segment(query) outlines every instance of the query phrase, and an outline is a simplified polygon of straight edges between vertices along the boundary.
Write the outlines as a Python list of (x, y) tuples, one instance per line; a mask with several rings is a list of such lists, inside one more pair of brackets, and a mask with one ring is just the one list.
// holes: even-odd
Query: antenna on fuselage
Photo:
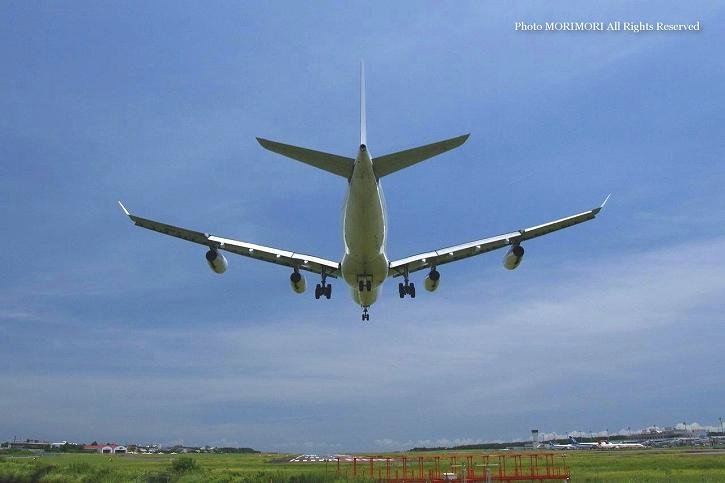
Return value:
[(366, 134), (366, 123), (365, 90), (365, 76), (364, 63), (361, 59), (361, 70), (360, 93), (360, 145), (367, 145)]

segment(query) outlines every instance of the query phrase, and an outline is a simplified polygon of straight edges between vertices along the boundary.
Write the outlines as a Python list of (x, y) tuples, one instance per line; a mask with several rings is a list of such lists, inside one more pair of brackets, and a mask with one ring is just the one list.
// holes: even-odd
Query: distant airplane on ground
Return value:
[(468, 138), (469, 134), (379, 157), (373, 159), (367, 146), (366, 126), (364, 67), (361, 67), (360, 110), (360, 141), (355, 159), (258, 138), (258, 142), (266, 149), (302, 162), (344, 178), (348, 183), (347, 197), (344, 208), (343, 229), (344, 254), (341, 262), (227, 238), (166, 224), (131, 214), (119, 200), (120, 206), (135, 225), (206, 246), (206, 260), (213, 271), (220, 274), (226, 271), (228, 263), (221, 250), (292, 268), (290, 283), (294, 292), (303, 293), (307, 287), (302, 271), (318, 274), (321, 278), (315, 289), (315, 298), (331, 298), (332, 286), (326, 279), (342, 277), (350, 287), (353, 300), (363, 308), (362, 321), (369, 320), (368, 308), (377, 300), (380, 288), (387, 277), (402, 277), (403, 281), (398, 284), (399, 297), (416, 297), (416, 288), (409, 278), (410, 274), (425, 269), (428, 273), (424, 281), (424, 288), (432, 293), (438, 288), (440, 281), (439, 267), (445, 264), (509, 246), (503, 261), (505, 268), (512, 270), (518, 267), (524, 255), (522, 242), (593, 219), (604, 206), (609, 196), (596, 208), (553, 221), (495, 236), (435, 250), (392, 261), (386, 255), (386, 216), (380, 179), (386, 176), (462, 145)]
[(640, 443), (616, 442), (600, 441), (597, 449), (643, 449), (647, 447)]
[(593, 449), (597, 447), (598, 443), (596, 442), (578, 442), (573, 436), (569, 436), (569, 439), (571, 443), (571, 445), (575, 447), (575, 449)]
[(570, 436), (569, 438), (573, 445), (581, 449), (629, 449), (646, 448), (643, 444), (637, 443), (614, 442), (614, 443), (604, 440), (593, 442), (581, 443), (577, 441), (574, 437)]
[(544, 445), (550, 449), (565, 450), (571, 450), (578, 449), (572, 444), (558, 444), (553, 441), (548, 442)]

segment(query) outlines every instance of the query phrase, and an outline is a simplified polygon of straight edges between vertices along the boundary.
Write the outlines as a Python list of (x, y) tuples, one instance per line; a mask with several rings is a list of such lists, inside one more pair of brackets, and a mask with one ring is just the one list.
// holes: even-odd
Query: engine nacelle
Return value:
[(515, 245), (509, 249), (504, 258), (503, 264), (506, 269), (513, 270), (519, 266), (522, 260), (525, 251), (523, 247), (519, 245)]
[(438, 288), (440, 279), (440, 273), (436, 269), (432, 269), (426, 277), (424, 281), (424, 286), (427, 291), (432, 292)]
[(299, 294), (305, 292), (306, 288), (306, 280), (304, 276), (298, 272), (293, 272), (290, 276), (290, 284), (294, 292)]
[(228, 267), (228, 263), (225, 257), (220, 253), (216, 250), (210, 249), (206, 254), (206, 259), (209, 266), (215, 273), (220, 274), (224, 273)]

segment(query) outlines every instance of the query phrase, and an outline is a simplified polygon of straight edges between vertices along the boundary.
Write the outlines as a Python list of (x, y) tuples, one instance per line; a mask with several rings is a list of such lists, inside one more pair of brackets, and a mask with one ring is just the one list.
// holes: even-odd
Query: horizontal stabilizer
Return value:
[(352, 175), (354, 159), (327, 153), (281, 143), (264, 139), (258, 137), (257, 140), (261, 146), (268, 150), (299, 161), (340, 176), (349, 179)]
[(379, 178), (415, 164), (460, 146), (467, 140), (470, 134), (466, 134), (461, 136), (395, 153), (375, 158), (373, 162), (375, 175)]

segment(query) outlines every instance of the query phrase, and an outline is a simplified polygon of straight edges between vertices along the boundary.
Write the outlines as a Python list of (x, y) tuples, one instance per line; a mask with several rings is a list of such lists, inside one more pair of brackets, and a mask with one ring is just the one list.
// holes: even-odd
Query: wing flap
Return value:
[(314, 256), (264, 246), (231, 239), (214, 236), (210, 236), (208, 241), (217, 244), (218, 248), (229, 252), (259, 260), (309, 271), (319, 274), (324, 270), (327, 275), (336, 278), (339, 272), (339, 263)]
[(489, 252), (509, 245), (513, 245), (594, 219), (604, 206), (609, 196), (602, 205), (594, 209), (528, 228), (462, 244), (439, 249), (390, 262), (390, 276), (394, 277), (437, 266)]
[(186, 229), (144, 218), (129, 214), (129, 217), (135, 225), (164, 234), (196, 243), (205, 245), (209, 245), (208, 236), (207, 234), (200, 232)]
[(478, 240), (417, 255), (394, 261), (390, 263), (390, 269), (392, 277), (403, 275), (406, 270), (410, 273), (427, 268), (431, 268), (495, 250), (510, 244), (510, 240), (515, 237), (520, 235), (519, 231), (484, 239)]
[(276, 264), (308, 271), (319, 274), (324, 273), (330, 277), (337, 278), (340, 272), (339, 263), (334, 261), (318, 257), (232, 239), (217, 236), (197, 231), (179, 227), (140, 217), (132, 214), (119, 202), (124, 212), (131, 220), (137, 226), (202, 245), (215, 248), (251, 258)]

